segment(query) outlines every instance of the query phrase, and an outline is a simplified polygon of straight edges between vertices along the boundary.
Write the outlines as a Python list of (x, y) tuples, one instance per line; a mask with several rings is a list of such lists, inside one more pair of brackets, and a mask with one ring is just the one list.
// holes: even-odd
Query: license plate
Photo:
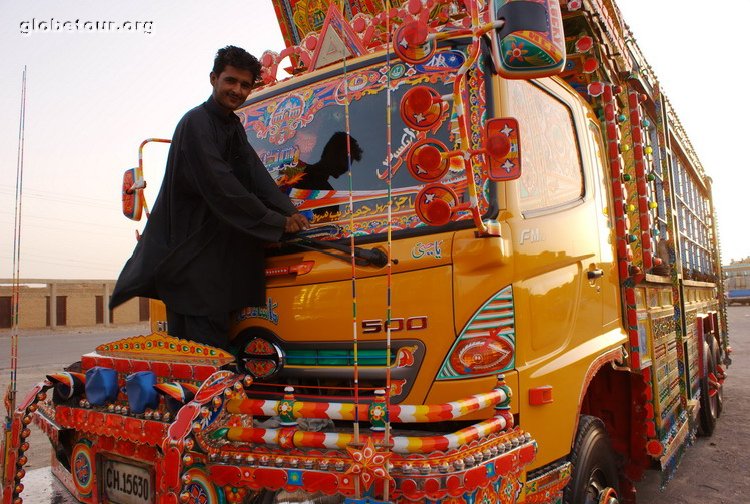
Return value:
[(126, 463), (108, 459), (103, 459), (100, 477), (104, 495), (108, 502), (116, 504), (152, 504), (154, 491), (151, 473), (148, 469)]

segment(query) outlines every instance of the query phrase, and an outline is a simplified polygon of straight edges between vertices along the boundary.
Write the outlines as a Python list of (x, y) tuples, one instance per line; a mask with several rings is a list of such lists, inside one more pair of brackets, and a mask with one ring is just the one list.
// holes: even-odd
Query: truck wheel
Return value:
[(712, 337), (712, 343), (704, 343), (704, 368), (706, 371), (706, 376), (700, 379), (701, 394), (700, 399), (699, 425), (698, 433), (703, 436), (710, 437), (713, 433), (723, 405), (723, 389), (722, 385), (719, 381), (718, 362), (718, 345)]
[(581, 415), (579, 425), (574, 446), (570, 456), (570, 461), (573, 467), (571, 479), (564, 491), (564, 504), (615, 504), (619, 503), (617, 496), (619, 488), (619, 479), (616, 461), (603, 422), (598, 418), (586, 415)]

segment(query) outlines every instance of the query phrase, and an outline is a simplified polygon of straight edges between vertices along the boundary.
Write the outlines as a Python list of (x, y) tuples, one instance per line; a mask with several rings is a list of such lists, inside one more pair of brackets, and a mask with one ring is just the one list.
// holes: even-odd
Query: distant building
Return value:
[[(18, 327), (24, 329), (70, 326), (71, 327), (136, 323), (149, 320), (149, 300), (145, 298), (134, 298), (113, 310), (108, 309), (110, 294), (114, 286), (114, 280), (68, 280), (46, 279), (20, 279), (19, 318)], [(13, 324), (12, 315), (12, 291), (13, 279), (0, 279), (0, 329), (11, 328)]]

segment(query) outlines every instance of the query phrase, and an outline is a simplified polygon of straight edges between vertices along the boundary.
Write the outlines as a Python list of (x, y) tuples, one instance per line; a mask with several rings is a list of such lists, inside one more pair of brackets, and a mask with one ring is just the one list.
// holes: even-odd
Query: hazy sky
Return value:
[[(134, 231), (143, 227), (122, 217), (119, 204), (122, 171), (137, 164), (137, 145), (147, 137), (170, 138), (181, 114), (210, 96), (208, 77), (215, 49), (228, 44), (240, 45), (259, 56), (264, 49), (282, 50), (283, 44), (270, 0), (176, 1), (172, 0), (116, 2), (109, 0), (0, 1), (0, 47), (4, 50), (0, 78), (0, 237), (0, 278), (11, 277), (14, 199), (22, 68), (28, 68), (21, 268), (22, 278), (115, 278), (135, 245)], [(741, 61), (747, 42), (742, 38), (750, 12), (750, 2), (736, 0), (723, 2), (715, 23), (705, 2), (689, 0), (619, 0), (620, 8), (680, 117), (708, 173), (712, 175), (725, 262), (750, 255), (750, 239), (746, 236), (750, 177), (744, 147), (747, 143), (744, 119), (750, 117), (748, 99), (741, 96), (745, 83), (736, 77), (746, 64)], [(146, 176), (152, 189), (150, 203), (160, 183), (166, 146), (157, 144), (147, 147)], [(111, 31), (87, 31), (86, 21), (110, 21)], [(59, 31), (33, 31), (42, 21), (59, 26)]]

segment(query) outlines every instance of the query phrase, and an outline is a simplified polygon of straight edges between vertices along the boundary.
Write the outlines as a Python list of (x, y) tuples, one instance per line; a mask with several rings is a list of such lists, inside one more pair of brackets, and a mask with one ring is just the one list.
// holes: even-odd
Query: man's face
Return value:
[(236, 110), (244, 103), (253, 87), (254, 77), (252, 71), (239, 69), (228, 64), (218, 76), (212, 71), (210, 75), (210, 81), (213, 88), (212, 96), (217, 104), (229, 112)]

